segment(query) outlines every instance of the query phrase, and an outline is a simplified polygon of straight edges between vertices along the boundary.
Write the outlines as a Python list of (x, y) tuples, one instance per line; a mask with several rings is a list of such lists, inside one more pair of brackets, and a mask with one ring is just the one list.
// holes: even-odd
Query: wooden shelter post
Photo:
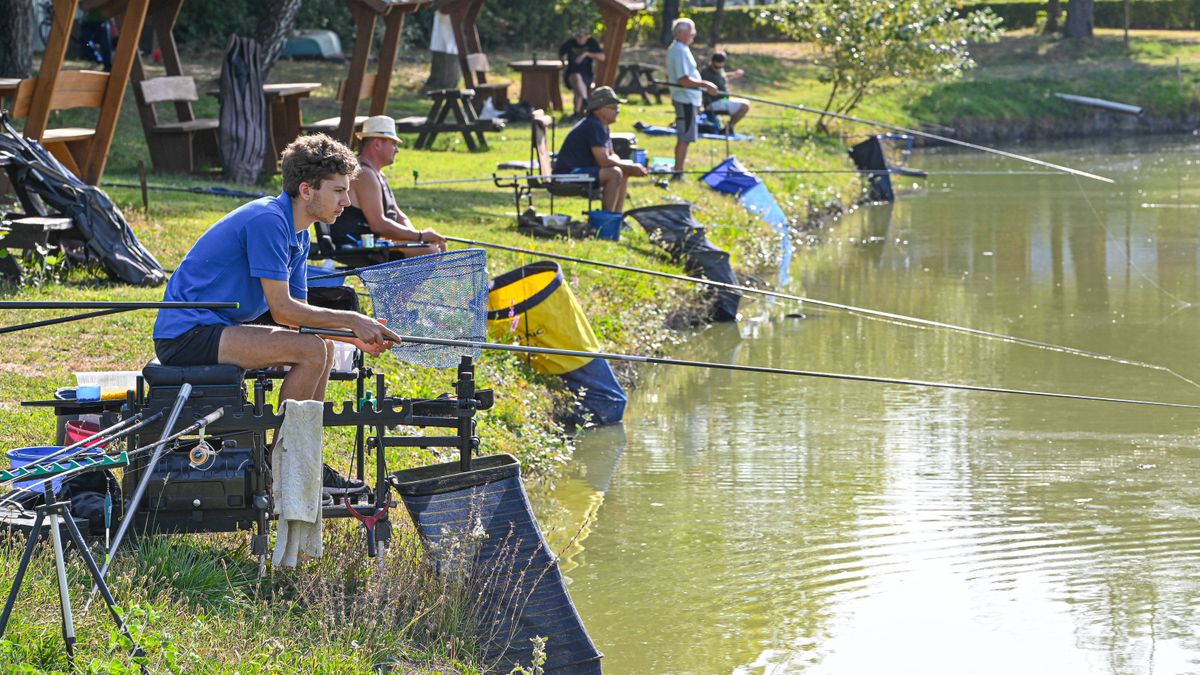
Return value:
[(53, 0), (54, 19), (37, 78), (37, 84), (27, 117), (23, 133), (28, 138), (39, 139), (44, 135), (49, 122), (51, 97), (56, 85), (58, 76), (65, 61), (75, 14), (78, 8), (78, 0)]
[(81, 178), (90, 185), (98, 184), (104, 172), (123, 101), (125, 91), (128, 86), (133, 63), (138, 57), (138, 40), (143, 28), (150, 0), (129, 0), (125, 5), (120, 26), (120, 34), (123, 39), (119, 40), (114, 57), (103, 104), (85, 163), (81, 168), (84, 174)]

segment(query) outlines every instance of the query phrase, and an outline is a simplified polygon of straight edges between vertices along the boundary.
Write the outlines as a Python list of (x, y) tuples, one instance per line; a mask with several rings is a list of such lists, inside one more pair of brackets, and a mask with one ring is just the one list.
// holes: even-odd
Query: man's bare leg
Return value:
[(746, 116), (750, 108), (749, 104), (742, 104), (739, 108), (736, 113), (733, 114), (727, 126), (731, 133), (736, 125)]
[(222, 331), (217, 359), (222, 363), (231, 363), (245, 369), (291, 366), (280, 387), (279, 400), (322, 400), (328, 380), (332, 358), (332, 348), (325, 339), (312, 335), (302, 335), (288, 329), (265, 326), (229, 326)]
[(569, 78), (574, 95), (574, 107), (576, 115), (586, 113), (585, 104), (587, 97), (587, 88), (580, 74), (572, 73)]
[(675, 162), (674, 171), (675, 177), (682, 178), (690, 143), (686, 142), (678, 141), (675, 147)]
[(609, 211), (617, 211), (624, 200), (623, 175), (620, 170), (614, 167), (605, 167), (600, 170), (598, 178), (602, 189), (601, 201), (603, 209)]

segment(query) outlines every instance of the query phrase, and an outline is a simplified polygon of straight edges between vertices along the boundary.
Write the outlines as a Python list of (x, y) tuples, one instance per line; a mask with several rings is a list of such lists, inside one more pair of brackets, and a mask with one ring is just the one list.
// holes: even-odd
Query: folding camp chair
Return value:
[[(532, 169), (526, 178), (506, 182), (494, 176), (495, 186), (513, 190), (516, 215), (520, 217), (522, 197), (526, 199), (530, 207), (533, 203), (532, 193), (536, 189), (545, 189), (550, 195), (550, 213), (554, 214), (554, 196), (582, 197), (588, 199), (588, 211), (592, 210), (593, 202), (602, 198), (602, 192), (599, 183), (585, 175), (553, 177), (553, 165), (549, 148), (553, 142), (554, 121), (542, 109), (533, 110), (531, 122), (531, 144), (529, 165)], [(551, 137), (548, 143), (548, 130)]]

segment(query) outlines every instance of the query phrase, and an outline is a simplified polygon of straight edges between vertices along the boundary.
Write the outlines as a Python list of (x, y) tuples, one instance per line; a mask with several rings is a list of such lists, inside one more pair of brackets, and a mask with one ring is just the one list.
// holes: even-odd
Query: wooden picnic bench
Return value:
[[(425, 117), (408, 117), (397, 120), (398, 132), (419, 133), (415, 148), (424, 149), (431, 147), (438, 134), (445, 132), (460, 132), (471, 152), (488, 148), (484, 133), (498, 131), (504, 128), (504, 121), (499, 119), (480, 120), (472, 103), (475, 93), (473, 89), (446, 89), (427, 92), (433, 101), (429, 114)], [(452, 113), (455, 121), (446, 121)]]
[[(199, 99), (193, 78), (186, 76), (167, 76), (134, 80), (134, 93), (155, 171), (192, 173), (207, 166), (219, 165), (218, 131), (219, 121), (215, 118), (196, 118), (190, 105)], [(155, 104), (174, 104), (176, 121), (160, 120)]]
[(14, 164), (8, 155), (0, 153), (0, 168), (4, 169), (9, 181), (9, 187), (17, 197), (24, 212), (12, 212), (0, 215), (0, 271), (0, 279), (10, 283), (19, 284), (22, 280), (22, 268), (17, 259), (7, 253), (9, 249), (19, 249), (22, 253), (21, 258), (34, 261), (44, 267), (45, 257), (51, 246), (58, 246), (61, 239), (82, 239), (71, 218), (50, 214), (40, 200), (35, 199), (24, 190), (17, 187), (19, 183), (12, 172)]
[(664, 85), (657, 82), (655, 74), (658, 69), (656, 65), (643, 63), (621, 63), (618, 68), (618, 73), (613, 86), (615, 92), (619, 95), (629, 95), (640, 94), (645, 104), (650, 105), (650, 96), (654, 96), (657, 104), (661, 104)]

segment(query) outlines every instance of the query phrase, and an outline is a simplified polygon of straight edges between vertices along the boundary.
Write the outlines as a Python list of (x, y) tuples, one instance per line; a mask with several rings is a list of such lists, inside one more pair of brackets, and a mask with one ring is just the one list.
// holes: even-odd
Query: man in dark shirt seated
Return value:
[(559, 49), (559, 57), (565, 63), (564, 76), (564, 83), (574, 94), (574, 109), (576, 118), (583, 116), (588, 98), (588, 91), (592, 84), (594, 76), (593, 69), (593, 61), (605, 61), (605, 56), (600, 45), (591, 35), (591, 31), (586, 28), (579, 28), (572, 39), (567, 40)]
[(602, 186), (602, 206), (607, 211), (623, 212), (629, 176), (645, 176), (648, 172), (646, 168), (634, 162), (620, 159), (613, 151), (609, 128), (616, 120), (622, 100), (618, 99), (611, 87), (600, 87), (593, 91), (588, 104), (588, 115), (569, 132), (560, 149), (555, 166), (555, 174), (587, 174)]
[[(737, 123), (743, 119), (750, 110), (750, 103), (746, 100), (741, 98), (725, 96), (715, 96), (705, 91), (704, 96), (705, 109), (714, 114), (726, 114), (731, 116), (725, 129), (726, 133), (732, 134)], [(714, 84), (721, 92), (728, 92), (728, 81), (738, 79), (746, 74), (741, 68), (730, 72), (725, 70), (727, 55), (722, 51), (717, 51), (712, 54), (709, 64), (700, 72), (701, 78)]]

